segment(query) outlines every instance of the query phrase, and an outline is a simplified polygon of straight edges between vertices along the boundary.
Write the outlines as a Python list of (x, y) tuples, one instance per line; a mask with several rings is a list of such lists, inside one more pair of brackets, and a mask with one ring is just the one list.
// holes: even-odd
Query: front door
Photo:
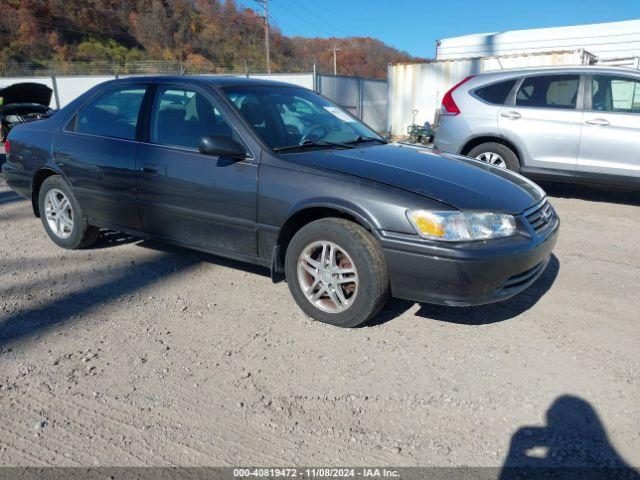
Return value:
[(137, 155), (138, 203), (143, 228), (146, 232), (185, 244), (225, 253), (257, 256), (256, 210), (257, 206), (257, 162), (252, 158), (240, 160), (201, 154), (198, 149), (201, 137), (209, 135), (228, 135), (239, 141), (239, 137), (222, 115), (208, 92), (192, 86), (159, 85), (156, 89), (149, 125), (149, 142), (141, 144)]
[(498, 113), (498, 122), (500, 133), (518, 145), (523, 153), (526, 167), (562, 170), (574, 170), (578, 153), (581, 127), (581, 105), (578, 105), (580, 76), (576, 74), (554, 74), (527, 77), (523, 79), (517, 91), (514, 105), (502, 107)]
[(592, 75), (587, 94), (587, 102), (583, 118), (582, 136), (577, 165), (577, 169), (582, 172), (640, 177), (640, 81), (631, 77), (616, 75)]

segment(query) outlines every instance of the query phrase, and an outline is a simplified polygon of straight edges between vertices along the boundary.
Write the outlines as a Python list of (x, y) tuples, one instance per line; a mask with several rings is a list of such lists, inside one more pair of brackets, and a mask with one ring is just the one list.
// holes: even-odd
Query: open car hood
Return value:
[(2, 105), (4, 106), (12, 104), (27, 103), (34, 103), (46, 106), (49, 106), (52, 98), (53, 90), (44, 84), (34, 83), (16, 83), (0, 90), (0, 95), (3, 99)]

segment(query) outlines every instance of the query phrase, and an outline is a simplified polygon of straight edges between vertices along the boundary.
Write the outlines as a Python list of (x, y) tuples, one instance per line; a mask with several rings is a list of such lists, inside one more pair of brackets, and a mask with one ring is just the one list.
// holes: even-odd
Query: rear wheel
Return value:
[(68, 249), (76, 249), (90, 246), (97, 240), (99, 233), (97, 228), (89, 225), (82, 209), (65, 180), (57, 174), (44, 180), (39, 192), (39, 212), (45, 230), (51, 239), (59, 246)]
[(311, 222), (296, 233), (287, 249), (285, 261), (285, 271), (290, 291), (299, 307), (313, 319), (341, 327), (354, 327), (367, 321), (379, 312), (388, 298), (389, 284), (387, 268), (381, 248), (372, 235), (359, 225), (346, 219), (328, 218)]
[(520, 168), (519, 162), (516, 153), (508, 147), (502, 144), (494, 142), (486, 142), (475, 147), (466, 155), (499, 168), (508, 169), (512, 171), (519, 172)]

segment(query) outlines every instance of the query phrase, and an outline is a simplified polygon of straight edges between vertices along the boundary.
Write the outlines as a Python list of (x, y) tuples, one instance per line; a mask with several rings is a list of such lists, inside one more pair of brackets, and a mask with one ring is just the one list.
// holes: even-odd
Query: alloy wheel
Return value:
[(65, 239), (71, 236), (74, 226), (74, 219), (73, 210), (70, 202), (66, 195), (61, 190), (55, 189), (51, 189), (46, 194), (44, 203), (46, 220), (52, 232), (61, 239)]
[(492, 152), (485, 152), (478, 155), (476, 159), (496, 167), (506, 169), (507, 165), (505, 161), (499, 154)]
[(316, 241), (304, 248), (298, 259), (297, 274), (299, 284), (306, 298), (316, 307), (323, 311), (330, 313), (339, 313), (344, 311), (352, 305), (358, 293), (358, 274), (354, 263), (350, 255), (341, 246), (329, 241)]

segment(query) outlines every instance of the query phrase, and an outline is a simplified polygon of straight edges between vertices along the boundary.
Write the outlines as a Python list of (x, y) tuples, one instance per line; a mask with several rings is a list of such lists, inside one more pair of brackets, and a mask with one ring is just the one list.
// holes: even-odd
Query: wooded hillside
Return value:
[[(62, 72), (81, 65), (91, 72), (91, 67), (112, 66), (123, 72), (142, 62), (165, 62), (179, 65), (189, 72), (223, 72), (265, 71), (264, 34), (262, 20), (258, 12), (238, 5), (231, 0), (4, 0), (0, 14), (0, 74), (19, 69), (43, 70), (53, 68)], [(413, 60), (409, 55), (372, 38), (353, 37), (341, 39), (327, 39), (284, 36), (277, 27), (277, 19), (272, 23), (271, 40), (272, 71), (309, 71), (315, 59), (320, 72), (333, 72), (332, 46), (337, 45), (341, 49), (338, 56), (338, 74), (386, 78), (387, 63)]]

